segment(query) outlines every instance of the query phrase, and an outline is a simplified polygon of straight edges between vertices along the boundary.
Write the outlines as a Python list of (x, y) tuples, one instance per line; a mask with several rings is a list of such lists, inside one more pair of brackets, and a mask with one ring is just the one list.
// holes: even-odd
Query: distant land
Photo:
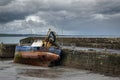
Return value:
[(45, 35), (33, 34), (0, 34), (0, 37), (13, 37), (26, 36), (45, 36)]
[[(67, 38), (71, 37), (78, 38), (84, 37), (82, 38), (120, 38), (120, 35), (57, 35), (57, 37), (67, 37), (65, 38), (69, 37)], [(34, 34), (0, 34), (0, 37), (45, 37), (47, 35)]]

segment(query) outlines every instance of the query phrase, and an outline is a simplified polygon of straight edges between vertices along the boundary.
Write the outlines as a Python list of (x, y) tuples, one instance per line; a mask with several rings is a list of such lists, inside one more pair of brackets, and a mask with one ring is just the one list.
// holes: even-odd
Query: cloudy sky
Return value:
[(48, 30), (50, 27), (53, 31), (54, 30), (58, 33), (56, 34), (77, 35), (120, 35), (120, 0), (0, 0), (0, 33), (12, 33), (19, 34), (17, 33), (27, 34), (31, 33), (36, 34), (45, 34)]

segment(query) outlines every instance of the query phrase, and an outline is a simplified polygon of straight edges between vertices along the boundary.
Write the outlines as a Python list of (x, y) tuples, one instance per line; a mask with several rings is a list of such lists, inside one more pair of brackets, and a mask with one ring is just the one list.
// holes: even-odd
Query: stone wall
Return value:
[(115, 49), (120, 49), (120, 38), (59, 38), (57, 39), (59, 43), (63, 42), (64, 44), (70, 46), (72, 44), (76, 45), (74, 46), (83, 47), (87, 47), (98, 48), (102, 48)]
[(66, 49), (64, 49), (63, 52), (62, 61), (62, 65), (64, 66), (76, 68), (82, 69), (86, 69), (89, 70), (103, 74), (113, 76), (120, 76), (120, 54), (105, 53), (93, 51), (74, 51)]
[(15, 49), (16, 44), (5, 44), (1, 43), (0, 46), (0, 58), (13, 58), (14, 57)]
[[(101, 48), (116, 49), (120, 49), (120, 38), (59, 38), (58, 36), (57, 41), (57, 43), (61, 45), (64, 44), (62, 45), (69, 46), (74, 45), (80, 47), (86, 47), (97, 48)], [(27, 44), (25, 43), (30, 44), (36, 39), (46, 39), (43, 37), (30, 37), (28, 38), (27, 38), (20, 40), (21, 45), (22, 44)]]

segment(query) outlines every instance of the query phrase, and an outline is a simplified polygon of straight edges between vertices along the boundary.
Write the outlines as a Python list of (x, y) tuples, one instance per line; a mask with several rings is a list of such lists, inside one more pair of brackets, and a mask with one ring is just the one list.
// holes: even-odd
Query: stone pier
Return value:
[(15, 46), (18, 44), (5, 44), (1, 43), (0, 46), (0, 58), (13, 58), (14, 56), (15, 50)]
[(62, 65), (68, 67), (83, 69), (89, 70), (99, 73), (112, 76), (120, 76), (120, 54), (116, 53), (108, 53), (104, 52), (90, 51), (82, 51), (84, 50), (75, 51), (67, 49), (64, 49), (63, 52), (62, 61)]

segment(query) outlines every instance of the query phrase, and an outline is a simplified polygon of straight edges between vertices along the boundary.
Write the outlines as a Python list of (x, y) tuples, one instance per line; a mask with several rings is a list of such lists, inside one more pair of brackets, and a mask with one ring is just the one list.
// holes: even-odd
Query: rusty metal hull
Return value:
[(48, 52), (40, 52), (36, 51), (38, 52), (16, 52), (15, 55), (14, 62), (19, 63), (28, 64), (32, 65), (45, 66), (49, 66), (49, 64), (53, 61), (55, 61), (59, 59), (60, 58), (59, 55)]
[(27, 64), (41, 66), (49, 66), (51, 62), (57, 61), (60, 57), (60, 55), (55, 53), (49, 52), (49, 50), (45, 49), (46, 48), (42, 49), (33, 47), (30, 47), (26, 46), (28, 47), (23, 46), (21, 47), (17, 46), (16, 49), (15, 53), (14, 62), (17, 63)]

